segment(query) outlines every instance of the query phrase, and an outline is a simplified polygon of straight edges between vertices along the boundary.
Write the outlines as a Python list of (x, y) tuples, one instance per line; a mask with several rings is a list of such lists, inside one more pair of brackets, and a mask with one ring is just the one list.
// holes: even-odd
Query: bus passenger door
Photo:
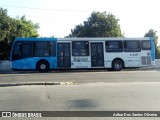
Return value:
[(58, 68), (60, 69), (64, 69), (71, 68), (71, 60), (70, 47), (70, 43), (58, 43), (57, 46), (58, 44), (57, 48), (58, 52), (57, 58), (58, 56), (57, 60), (58, 59), (57, 63), (58, 61)]
[(103, 43), (91, 43), (91, 66), (94, 67), (104, 67), (104, 54), (103, 47)]

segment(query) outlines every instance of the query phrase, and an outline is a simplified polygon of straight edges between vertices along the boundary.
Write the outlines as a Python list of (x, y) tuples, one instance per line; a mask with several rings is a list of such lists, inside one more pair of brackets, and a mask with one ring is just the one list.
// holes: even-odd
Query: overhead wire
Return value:
[[(43, 10), (47, 11), (51, 11), (62, 12), (76, 12), (87, 13), (91, 13), (91, 11), (87, 11), (75, 10), (65, 10), (53, 9), (49, 9), (37, 8), (22, 6), (24, 7), (20, 6), (16, 6), (4, 5), (0, 5), (0, 6), (5, 7), (11, 7), (21, 9), (25, 9), (36, 10), (40, 10), (45, 11)], [(56, 18), (54, 17), (58, 18), (56, 17), (60, 18), (58, 17), (62, 18), (64, 16), (51, 16), (53, 15), (49, 16), (41, 16), (33, 15), (29, 15), (29, 17), (51, 17), (51, 18), (53, 17)], [(20, 15), (11, 15), (9, 16), (17, 17)], [(76, 16), (71, 16), (74, 17), (78, 17)]]

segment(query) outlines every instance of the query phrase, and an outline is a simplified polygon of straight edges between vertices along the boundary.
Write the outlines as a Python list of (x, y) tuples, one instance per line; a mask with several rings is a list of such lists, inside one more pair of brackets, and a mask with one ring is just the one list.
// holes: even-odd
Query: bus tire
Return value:
[(40, 72), (48, 72), (49, 70), (49, 63), (47, 61), (41, 60), (43, 61), (39, 61), (36, 66), (37, 70)]
[(119, 71), (123, 69), (124, 68), (124, 64), (122, 60), (118, 59), (116, 60), (114, 60), (112, 64), (112, 69), (115, 71)]

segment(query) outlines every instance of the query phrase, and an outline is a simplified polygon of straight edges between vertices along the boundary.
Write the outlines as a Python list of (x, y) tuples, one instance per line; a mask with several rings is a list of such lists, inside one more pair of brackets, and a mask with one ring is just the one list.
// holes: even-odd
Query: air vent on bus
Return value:
[(151, 57), (149, 56), (142, 56), (141, 59), (142, 65), (151, 65)]

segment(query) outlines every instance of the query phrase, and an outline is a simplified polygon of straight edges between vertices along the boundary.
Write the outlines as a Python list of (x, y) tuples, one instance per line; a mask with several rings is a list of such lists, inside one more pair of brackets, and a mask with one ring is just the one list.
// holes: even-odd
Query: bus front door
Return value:
[(91, 66), (94, 67), (104, 67), (104, 54), (103, 47), (103, 43), (91, 43)]
[(58, 56), (57, 54), (58, 59), (57, 57), (58, 61), (57, 60), (58, 63), (58, 68), (60, 69), (64, 69), (71, 68), (71, 60), (70, 47), (70, 43), (58, 43), (57, 49), (58, 51)]

